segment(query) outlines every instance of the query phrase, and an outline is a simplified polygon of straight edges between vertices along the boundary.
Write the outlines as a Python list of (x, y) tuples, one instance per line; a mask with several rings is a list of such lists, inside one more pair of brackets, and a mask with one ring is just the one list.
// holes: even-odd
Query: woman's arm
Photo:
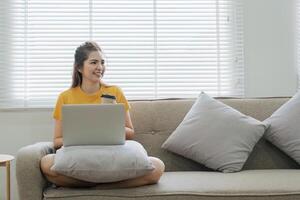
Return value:
[(133, 139), (134, 134), (134, 130), (130, 115), (129, 111), (127, 111), (125, 115), (125, 127), (126, 139), (129, 140)]
[(55, 120), (55, 126), (54, 135), (54, 139), (53, 144), (54, 142), (54, 148), (57, 149), (58, 149), (63, 145), (62, 130), (61, 120)]

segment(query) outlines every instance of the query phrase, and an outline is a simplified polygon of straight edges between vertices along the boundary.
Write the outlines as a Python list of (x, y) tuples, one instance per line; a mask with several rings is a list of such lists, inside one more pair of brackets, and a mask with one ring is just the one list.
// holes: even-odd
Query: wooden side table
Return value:
[(14, 158), (14, 157), (10, 155), (0, 154), (0, 166), (2, 166), (6, 167), (6, 199), (9, 200), (10, 200), (10, 163)]

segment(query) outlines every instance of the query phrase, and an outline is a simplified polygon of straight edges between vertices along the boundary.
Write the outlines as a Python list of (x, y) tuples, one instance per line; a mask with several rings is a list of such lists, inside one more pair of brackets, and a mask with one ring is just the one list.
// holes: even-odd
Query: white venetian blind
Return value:
[(298, 92), (300, 89), (300, 0), (296, 0), (296, 41), (297, 57), (296, 55), (297, 61), (298, 77)]
[(239, 0), (113, 0), (23, 0), (13, 0), (0, 4), (6, 12), (1, 12), (0, 24), (5, 28), (0, 30), (1, 34), (1, 42), (9, 48), (0, 50), (1, 65), (0, 70), (0, 77), (3, 83), (0, 87), (0, 107), (53, 107), (58, 94), (71, 85), (73, 58), (76, 47), (85, 41), (91, 39), (97, 41), (106, 54), (107, 70), (104, 78), (106, 82), (120, 86), (123, 90), (128, 99), (144, 99), (186, 97), (196, 97), (202, 90), (214, 96), (243, 96), (244, 92), (242, 6)]

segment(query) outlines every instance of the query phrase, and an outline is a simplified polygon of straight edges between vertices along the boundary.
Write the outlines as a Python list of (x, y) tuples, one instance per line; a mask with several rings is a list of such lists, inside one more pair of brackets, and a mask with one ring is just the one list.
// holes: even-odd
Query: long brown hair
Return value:
[[(78, 47), (77, 48), (74, 55), (74, 61), (73, 70), (72, 83), (71, 87), (74, 88), (81, 85), (82, 83), (82, 76), (81, 72), (83, 67), (84, 61), (88, 59), (90, 53), (94, 51), (98, 51), (102, 53), (102, 51), (98, 44), (96, 42), (92, 41), (86, 41)], [(103, 65), (102, 76), (103, 77), (105, 70), (105, 65)]]

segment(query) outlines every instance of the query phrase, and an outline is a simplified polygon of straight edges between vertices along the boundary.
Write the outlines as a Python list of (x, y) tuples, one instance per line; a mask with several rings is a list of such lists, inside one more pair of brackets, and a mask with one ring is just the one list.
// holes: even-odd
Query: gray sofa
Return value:
[[(110, 200), (133, 199), (143, 200), (174, 199), (221, 200), (248, 200), (252, 199), (263, 200), (290, 200), (300, 199), (300, 174), (299, 165), (271, 144), (262, 138), (255, 147), (244, 166), (242, 171), (234, 173), (227, 173), (215, 172), (197, 163), (161, 149), (162, 144), (179, 124), (192, 105), (195, 99), (171, 99), (167, 100), (143, 101), (130, 101), (132, 107), (131, 114), (136, 134), (135, 139), (144, 145), (149, 155), (158, 157), (163, 160), (166, 166), (166, 171), (162, 177), (158, 184), (136, 188), (122, 189), (100, 189), (96, 187), (87, 189), (81, 188), (56, 188), (51, 186), (45, 179), (41, 173), (39, 166), (40, 159), (47, 154), (53, 152), (52, 142), (42, 142), (27, 146), (19, 150), (16, 163), (16, 172), (20, 199), (25, 200), (39, 200), (43, 199), (48, 200), (80, 200), (84, 199), (95, 200)], [(290, 98), (237, 99), (231, 98), (219, 98), (222, 102), (235, 108), (242, 112), (259, 120), (263, 120), (269, 116)]]

